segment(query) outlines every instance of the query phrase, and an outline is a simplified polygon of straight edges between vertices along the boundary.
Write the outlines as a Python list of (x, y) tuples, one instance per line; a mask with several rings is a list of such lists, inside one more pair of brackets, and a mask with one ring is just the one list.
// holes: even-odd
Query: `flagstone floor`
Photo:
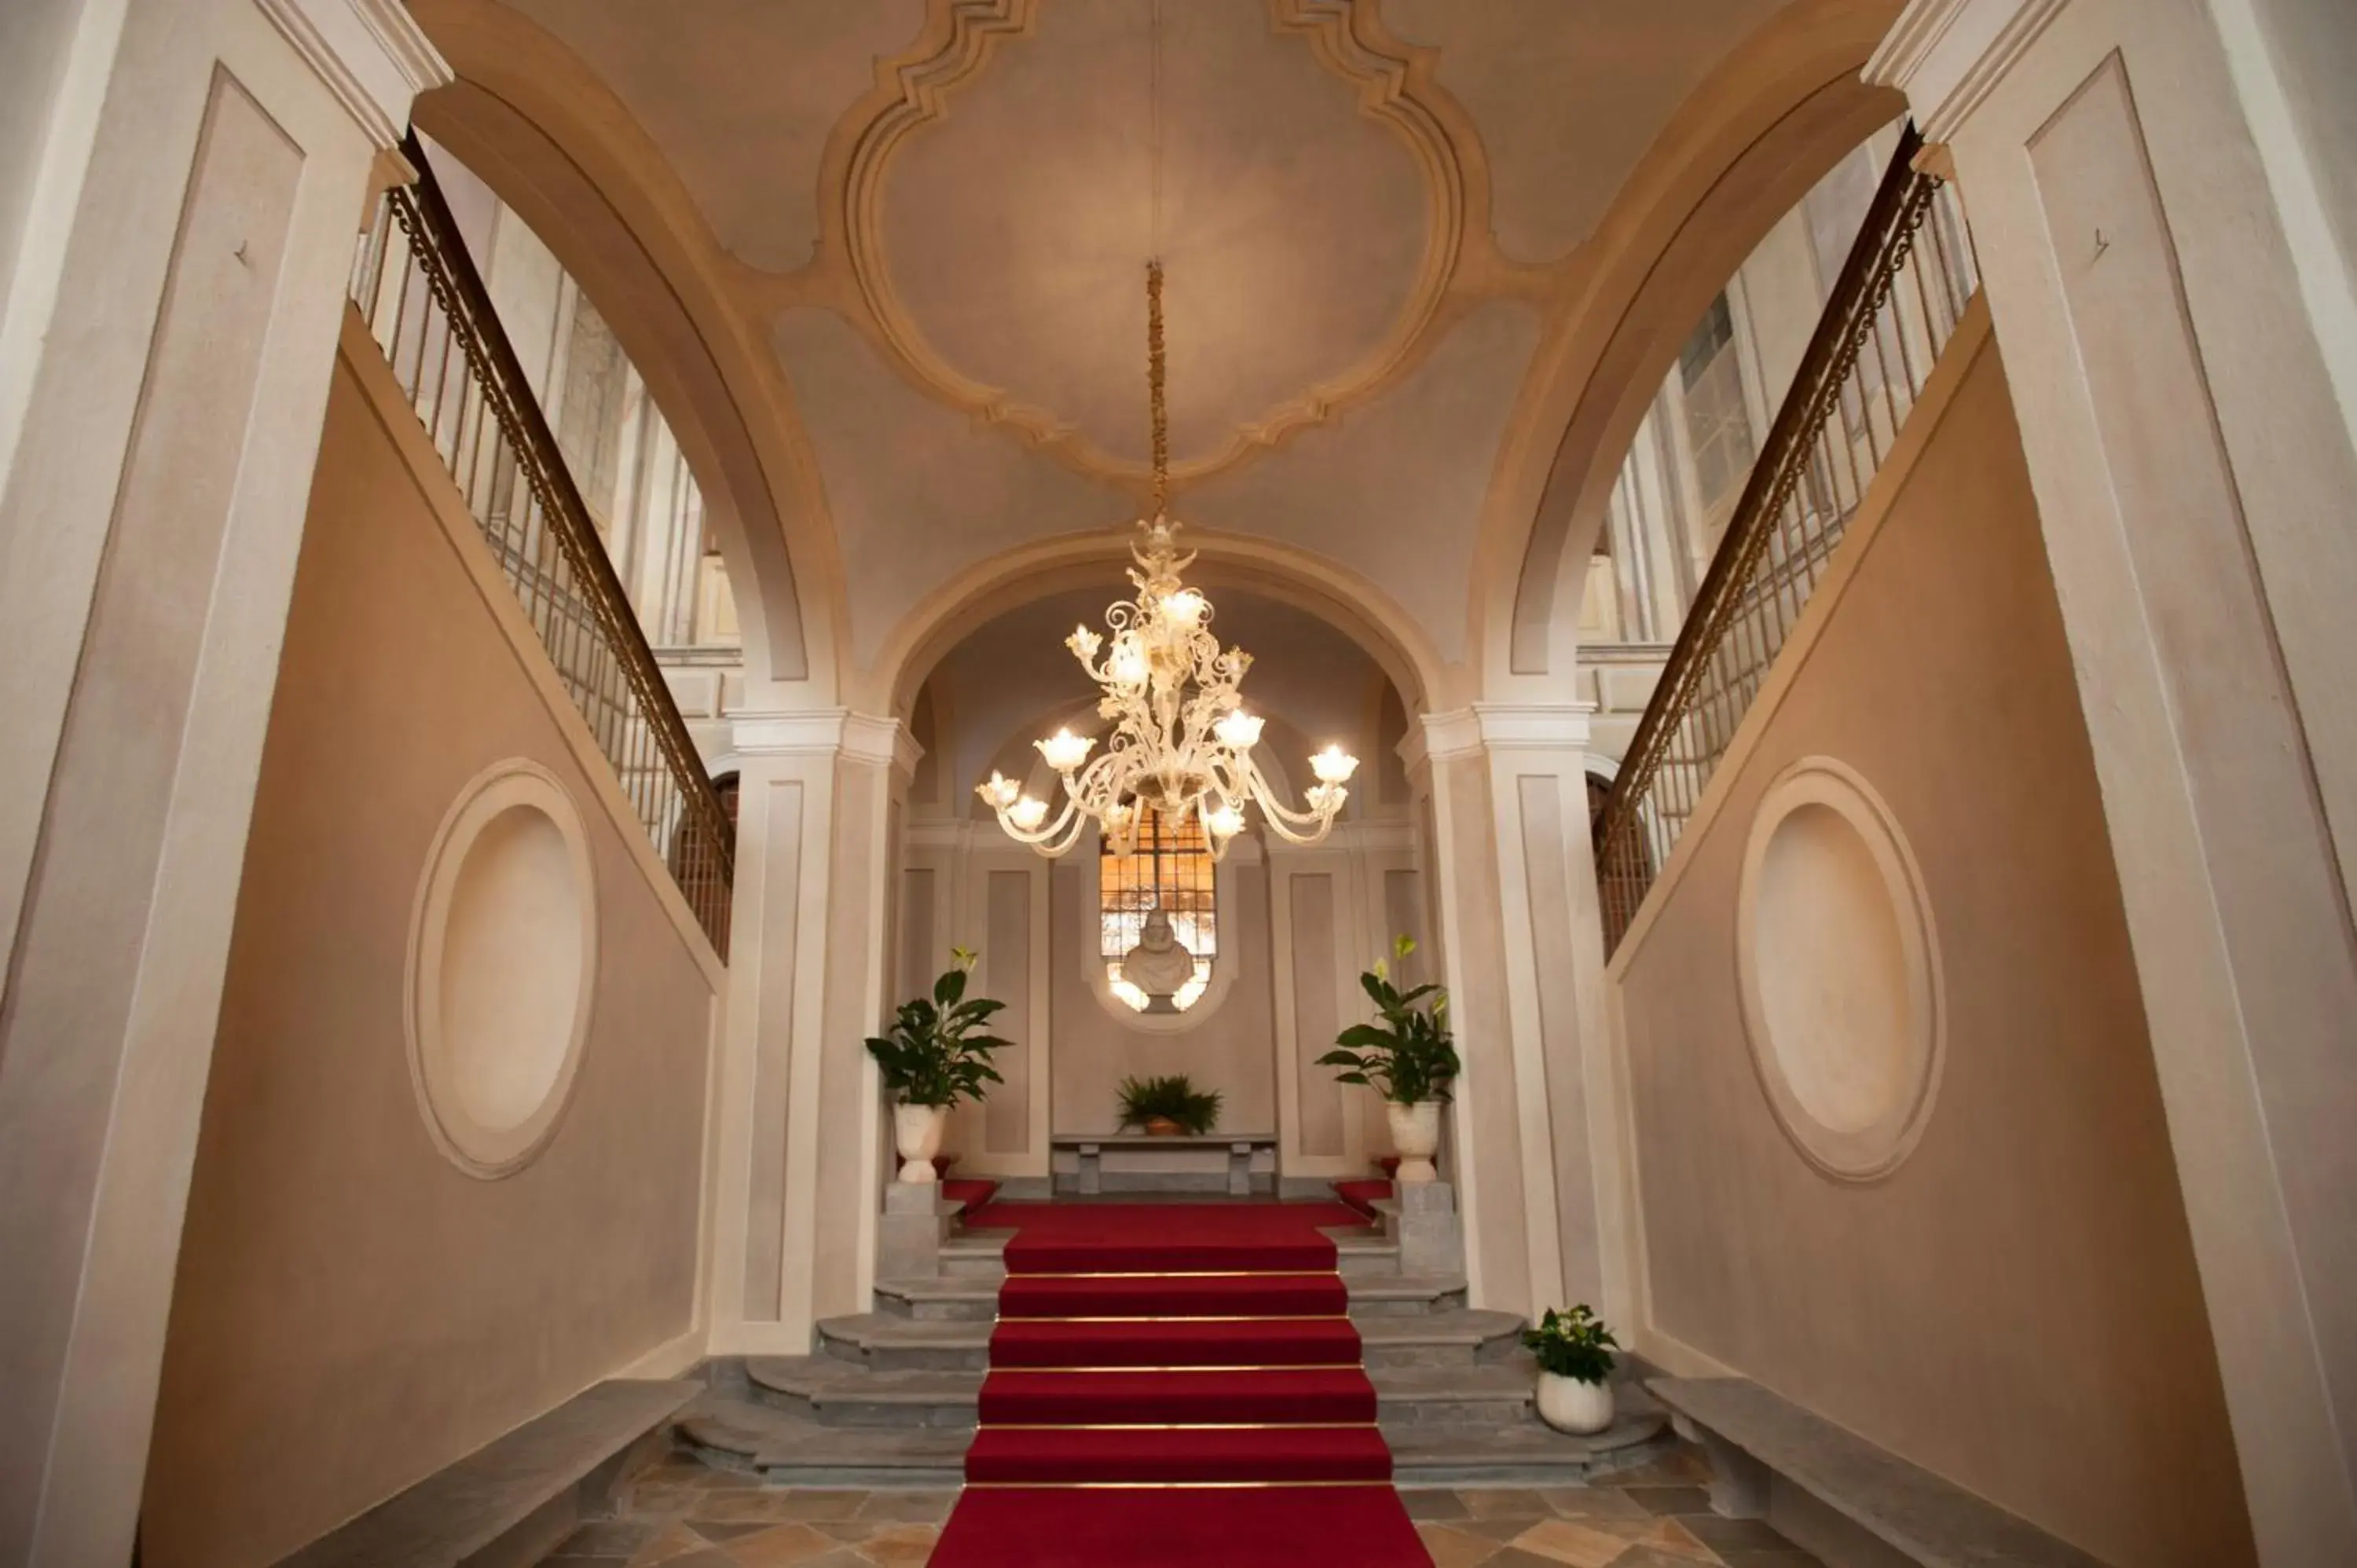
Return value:
[[(764, 1488), (751, 1477), (712, 1469), (682, 1455), (649, 1470), (635, 1482), (622, 1518), (585, 1525), (544, 1563), (554, 1568), (905, 1568), (925, 1563), (957, 1494), (950, 1491)], [(1696, 1453), (1682, 1451), (1644, 1468), (1621, 1473), (1597, 1486), (1528, 1489), (1410, 1490), (1402, 1496), (1438, 1568), (1819, 1568), (1818, 1560), (1786, 1542), (1763, 1522), (1723, 1520), (1708, 1512), (1704, 1463)]]

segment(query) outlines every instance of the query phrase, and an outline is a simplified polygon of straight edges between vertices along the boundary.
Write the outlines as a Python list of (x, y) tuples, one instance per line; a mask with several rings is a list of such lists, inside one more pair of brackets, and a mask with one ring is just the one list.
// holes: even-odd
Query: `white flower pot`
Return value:
[(1592, 1383), (1544, 1370), (1539, 1373), (1536, 1395), (1537, 1411), (1544, 1423), (1567, 1434), (1590, 1434), (1602, 1432), (1612, 1424), (1615, 1412), (1613, 1392), (1609, 1383)]
[(939, 1179), (932, 1160), (941, 1149), (950, 1108), (900, 1103), (893, 1107), (897, 1153), (902, 1162), (898, 1178), (903, 1183), (931, 1184)]
[(1401, 1158), (1395, 1179), (1404, 1186), (1432, 1182), (1437, 1175), (1432, 1159), (1438, 1147), (1440, 1101), (1425, 1100), (1413, 1104), (1385, 1103), (1394, 1151)]

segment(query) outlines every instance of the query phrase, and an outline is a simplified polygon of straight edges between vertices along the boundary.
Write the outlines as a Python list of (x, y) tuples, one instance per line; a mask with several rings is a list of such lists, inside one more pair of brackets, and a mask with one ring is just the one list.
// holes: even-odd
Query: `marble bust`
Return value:
[(1158, 908), (1147, 914), (1139, 941), (1122, 959), (1122, 978), (1148, 997), (1147, 1012), (1169, 1014), (1178, 1010), (1172, 997), (1195, 976), (1195, 961), (1188, 950), (1178, 941), (1167, 914)]

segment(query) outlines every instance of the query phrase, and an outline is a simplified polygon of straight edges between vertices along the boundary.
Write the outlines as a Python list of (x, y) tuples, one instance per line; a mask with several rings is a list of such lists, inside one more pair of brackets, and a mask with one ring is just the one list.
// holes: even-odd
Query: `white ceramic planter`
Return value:
[(902, 1164), (898, 1177), (903, 1183), (931, 1184), (939, 1179), (932, 1159), (941, 1150), (950, 1108), (900, 1103), (894, 1106), (896, 1148)]
[(1432, 1159), (1438, 1146), (1440, 1101), (1426, 1101), (1408, 1105), (1387, 1101), (1386, 1110), (1394, 1151), (1401, 1160), (1395, 1179), (1405, 1186), (1430, 1182), (1437, 1176)]
[(1540, 1371), (1535, 1399), (1539, 1415), (1547, 1425), (1567, 1434), (1592, 1434), (1603, 1431), (1612, 1424), (1616, 1409), (1610, 1383), (1589, 1383), (1567, 1376)]

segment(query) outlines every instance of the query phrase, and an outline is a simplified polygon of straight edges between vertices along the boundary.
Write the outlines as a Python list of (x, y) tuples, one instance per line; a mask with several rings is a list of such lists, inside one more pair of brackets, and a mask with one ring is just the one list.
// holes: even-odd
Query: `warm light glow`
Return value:
[(1312, 770), (1322, 784), (1343, 785), (1352, 777), (1358, 765), (1357, 759), (1342, 751), (1339, 746), (1330, 745), (1310, 759)]
[(1036, 832), (1047, 816), (1048, 803), (1036, 798), (1024, 796), (1006, 811), (1006, 814), (1018, 829), (1026, 832)]
[(1125, 686), (1138, 686), (1146, 682), (1148, 671), (1148, 661), (1145, 651), (1135, 635), (1125, 633), (1117, 639), (1110, 660), (1109, 673), (1116, 683)]
[(1206, 598), (1197, 590), (1187, 588), (1173, 594), (1164, 600), (1161, 607), (1165, 616), (1182, 625), (1192, 626), (1200, 621), (1209, 607)]
[(976, 789), (986, 804), (1002, 811), (1013, 806), (1021, 794), (1021, 786), (1017, 781), (1007, 779), (995, 769), (990, 779)]
[(1084, 662), (1092, 662), (1102, 647), (1102, 636), (1083, 624), (1077, 627), (1071, 637), (1067, 639), (1066, 646)]
[(1238, 752), (1247, 751), (1259, 741), (1265, 724), (1264, 718), (1238, 709), (1223, 716), (1214, 726), (1215, 734), (1222, 744)]
[(1224, 840), (1232, 838), (1244, 828), (1246, 822), (1243, 812), (1232, 804), (1221, 806), (1206, 812), (1203, 821), (1206, 831), (1218, 839)]
[(1068, 774), (1078, 768), (1086, 759), (1095, 744), (1094, 738), (1074, 735), (1067, 728), (1060, 728), (1055, 736), (1034, 744), (1050, 768), (1060, 774)]

